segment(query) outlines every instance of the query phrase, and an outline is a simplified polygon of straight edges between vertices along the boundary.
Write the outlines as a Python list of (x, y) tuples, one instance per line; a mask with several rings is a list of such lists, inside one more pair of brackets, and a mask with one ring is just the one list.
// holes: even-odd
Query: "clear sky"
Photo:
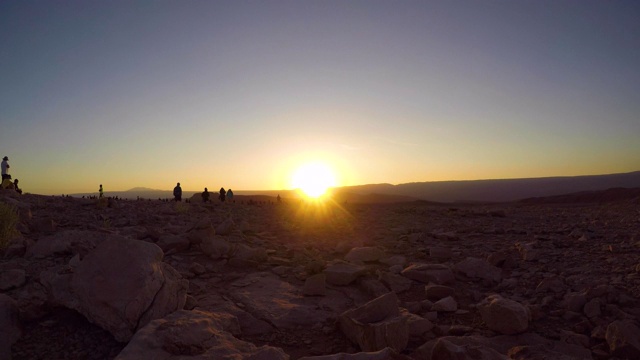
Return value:
[(290, 189), (293, 170), (310, 161), (322, 161), (334, 169), (339, 185), (616, 173), (640, 170), (640, 1), (543, 0), (341, 1), (40, 1), (6, 0), (0, 2), (0, 155), (10, 157), (11, 173), (28, 193), (54, 194), (96, 191), (101, 182), (107, 190), (124, 190), (139, 186), (170, 190), (179, 180), (184, 190), (231, 188), (235, 190)]

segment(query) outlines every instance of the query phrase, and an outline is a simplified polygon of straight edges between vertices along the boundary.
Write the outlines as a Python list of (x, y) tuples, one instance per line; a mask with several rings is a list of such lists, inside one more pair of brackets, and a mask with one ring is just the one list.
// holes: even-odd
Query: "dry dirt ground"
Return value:
[[(106, 201), (33, 195), (14, 196), (0, 193), (0, 200), (17, 208), (20, 214), (19, 235), (0, 260), (1, 293), (14, 300), (18, 310), (19, 338), (10, 346), (13, 359), (115, 359), (127, 344), (77, 312), (60, 304), (43, 284), (42, 273), (52, 269), (71, 268), (97, 244), (74, 239), (55, 249), (42, 250), (43, 243), (75, 230), (108, 236), (117, 235), (159, 245), (164, 251), (163, 262), (176, 269), (189, 282), (185, 308), (236, 315), (241, 329), (234, 334), (236, 338), (250, 343), (280, 348), (292, 358), (362, 352), (362, 346), (351, 340), (339, 324), (340, 315), (394, 289), (402, 311), (427, 320), (421, 329), (412, 329), (405, 346), (396, 347), (397, 353), (414, 359), (431, 358), (423, 345), (443, 338), (494, 339), (506, 332), (487, 324), (477, 305), (494, 293), (522, 305), (528, 313), (521, 347), (536, 334), (554, 344), (569, 344), (574, 348), (568, 352), (555, 345), (559, 358), (634, 358), (640, 339), (640, 334), (618, 335), (625, 347), (614, 343), (606, 329), (615, 321), (624, 320), (633, 333), (640, 317), (640, 201), (638, 197), (598, 203), (546, 202), (471, 205), (416, 203), (380, 205), (296, 203), (182, 203), (151, 201)], [(451, 270), (456, 279), (447, 283), (455, 309), (437, 307), (438, 298), (428, 298), (425, 289), (429, 282), (413, 279), (405, 270), (413, 264), (440, 264)], [(358, 269), (350, 283), (338, 285), (330, 272), (333, 265), (342, 263), (353, 248), (376, 248), (376, 256), (350, 260)], [(212, 254), (203, 249), (187, 235), (204, 221), (216, 229), (215, 239), (223, 243), (226, 250)], [(539, 355), (511, 351), (499, 351), (505, 358), (542, 359)], [(326, 273), (314, 290), (304, 286), (308, 278)], [(470, 267), (463, 264), (469, 257), (481, 261)], [(463, 359), (491, 359), (467, 354)]]

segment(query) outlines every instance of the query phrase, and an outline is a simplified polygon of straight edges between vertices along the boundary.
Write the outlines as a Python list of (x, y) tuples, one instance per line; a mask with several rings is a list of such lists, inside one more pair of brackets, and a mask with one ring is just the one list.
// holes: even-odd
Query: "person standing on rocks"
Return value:
[(104, 193), (103, 189), (103, 185), (101, 183), (99, 186), (99, 198), (103, 198)]
[(222, 186), (219, 193), (219, 198), (221, 202), (225, 202), (226, 196), (226, 192), (224, 188)]
[(8, 163), (9, 158), (6, 156), (5, 155), (1, 163), (1, 172), (2, 180), (9, 179), (10, 181), (11, 177), (9, 174), (9, 170), (10, 166)]
[(203, 202), (205, 203), (209, 202), (210, 194), (208, 191), (208, 190), (205, 186), (203, 194), (202, 195)]
[(181, 202), (182, 191), (179, 181), (173, 191), (174, 199), (174, 201)]

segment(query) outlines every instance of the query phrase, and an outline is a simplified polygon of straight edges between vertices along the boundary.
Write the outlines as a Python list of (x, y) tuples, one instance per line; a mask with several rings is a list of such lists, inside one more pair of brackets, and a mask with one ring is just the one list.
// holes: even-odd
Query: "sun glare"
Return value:
[(301, 189), (308, 197), (316, 198), (325, 194), (328, 188), (336, 185), (335, 177), (332, 170), (324, 164), (320, 163), (311, 163), (302, 166), (296, 170), (291, 181), (294, 188)]

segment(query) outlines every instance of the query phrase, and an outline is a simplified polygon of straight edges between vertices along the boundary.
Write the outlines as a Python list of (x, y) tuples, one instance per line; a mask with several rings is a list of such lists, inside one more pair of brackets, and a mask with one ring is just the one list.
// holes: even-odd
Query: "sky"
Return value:
[(5, 0), (0, 2), (0, 156), (9, 156), (12, 174), (27, 192), (47, 195), (96, 191), (101, 183), (107, 191), (144, 187), (170, 190), (180, 181), (184, 190), (231, 188), (235, 190), (289, 189), (295, 169), (310, 162), (323, 162), (335, 171), (336, 185), (607, 174), (640, 170), (640, 1), (545, 0), (417, 1), (338, 0), (278, 1), (41, 1)]

